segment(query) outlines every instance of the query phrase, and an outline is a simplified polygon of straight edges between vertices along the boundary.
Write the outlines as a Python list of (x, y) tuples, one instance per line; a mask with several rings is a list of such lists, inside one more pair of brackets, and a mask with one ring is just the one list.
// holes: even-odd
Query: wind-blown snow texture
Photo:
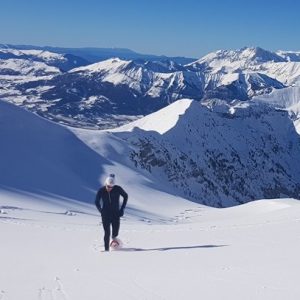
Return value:
[[(279, 90), (283, 91), (289, 86), (299, 86), (300, 70), (299, 53), (279, 51), (275, 53), (257, 47), (228, 51), (222, 50), (209, 54), (198, 60), (186, 65), (181, 65), (171, 61), (124, 60), (117, 58), (113, 58), (89, 65), (76, 59), (68, 59), (68, 65), (74, 63), (72, 69), (59, 67), (62, 61), (66, 61), (66, 56), (48, 51), (32, 50), (0, 49), (0, 98), (4, 99), (23, 106), (48, 118), (77, 127), (110, 128), (129, 122), (139, 117), (156, 111), (181, 98), (188, 98), (200, 101), (215, 98), (222, 99), (227, 101), (238, 100), (246, 101), (256, 96), (266, 95)], [(75, 61), (79, 67), (75, 67)]]

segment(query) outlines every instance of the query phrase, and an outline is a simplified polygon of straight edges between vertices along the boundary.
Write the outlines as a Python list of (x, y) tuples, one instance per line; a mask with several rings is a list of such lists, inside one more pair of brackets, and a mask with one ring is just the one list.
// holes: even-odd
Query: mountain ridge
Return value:
[(285, 195), (296, 198), (300, 198), (300, 165), (296, 162), (300, 149), (300, 140), (287, 113), (273, 108), (263, 103), (237, 101), (231, 105), (221, 100), (209, 100), (202, 104), (189, 99), (183, 99), (171, 104), (163, 109), (134, 122), (111, 131), (116, 136), (123, 139), (134, 148), (129, 156), (136, 168), (152, 175), (171, 185), (181, 196), (206, 205), (218, 207), (224, 207), (240, 204), (254, 199), (267, 198), (279, 198)]

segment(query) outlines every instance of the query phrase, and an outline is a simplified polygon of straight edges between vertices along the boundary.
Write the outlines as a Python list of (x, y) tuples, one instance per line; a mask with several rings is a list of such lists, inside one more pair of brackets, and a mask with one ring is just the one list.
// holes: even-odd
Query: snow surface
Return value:
[[(8, 103), (0, 102), (0, 166), (0, 235), (1, 239), (0, 256), (0, 300), (47, 300), (118, 299), (228, 299), (263, 300), (300, 299), (300, 289), (298, 281), (300, 273), (299, 253), (300, 247), (300, 201), (292, 199), (261, 200), (226, 209), (217, 209), (190, 202), (171, 193), (167, 193), (159, 178), (154, 179), (131, 168), (126, 162), (127, 144), (109, 132), (103, 133), (99, 141), (97, 134), (87, 130), (70, 129), (45, 120)], [(103, 252), (103, 232), (99, 214), (93, 204), (96, 191), (108, 172), (115, 172), (118, 182), (129, 192), (129, 200), (121, 226), (120, 237), (124, 243), (124, 248), (119, 251)]]
[[(6, 192), (0, 194), (1, 269), (0, 276), (0, 299), (46, 300), (51, 299), (77, 300), (82, 299), (191, 299), (258, 299), (266, 300), (299, 299), (300, 289), (298, 282), (299, 273), (300, 227), (300, 208), (299, 201), (290, 199), (272, 200), (263, 200), (228, 209), (214, 209), (202, 206), (196, 206), (178, 199), (172, 205), (181, 207), (181, 212), (176, 215), (169, 211), (168, 219), (153, 222), (151, 214), (142, 219), (128, 208), (122, 222), (120, 236), (125, 244), (121, 251), (103, 252), (103, 234), (98, 214), (93, 206), (80, 203), (64, 202), (18, 195)], [(155, 194), (150, 190), (144, 191), (149, 199), (155, 199)]]

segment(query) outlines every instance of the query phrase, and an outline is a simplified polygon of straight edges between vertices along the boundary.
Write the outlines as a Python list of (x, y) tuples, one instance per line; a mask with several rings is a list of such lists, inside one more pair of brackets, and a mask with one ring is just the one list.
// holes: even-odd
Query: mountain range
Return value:
[[(297, 88), (300, 83), (300, 70), (299, 53), (286, 51), (271, 52), (257, 47), (234, 50), (222, 50), (211, 53), (190, 63), (183, 65), (170, 60), (160, 61), (153, 61), (137, 59), (133, 60), (126, 60), (118, 58), (112, 58), (92, 64), (83, 59), (65, 54), (61, 54), (42, 50), (19, 50), (8, 48), (0, 48), (0, 98), (25, 107), (47, 118), (77, 127), (98, 128), (110, 128), (118, 126), (158, 110), (179, 99), (186, 98), (202, 101), (209, 99), (221, 99), (229, 102), (235, 100), (247, 101), (255, 97), (261, 97), (272, 94), (277, 91), (288, 92), (287, 88)], [(298, 120), (297, 110), (294, 114), (294, 120)]]

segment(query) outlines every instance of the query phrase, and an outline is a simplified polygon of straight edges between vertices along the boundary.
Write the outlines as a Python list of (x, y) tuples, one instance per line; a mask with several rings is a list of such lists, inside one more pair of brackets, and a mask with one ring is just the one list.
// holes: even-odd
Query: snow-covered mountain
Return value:
[[(211, 100), (203, 103), (187, 99), (176, 102), (157, 112), (114, 130), (104, 131), (65, 128), (7, 103), (1, 102), (1, 143), (0, 158), (3, 171), (0, 176), (0, 185), (8, 190), (13, 189), (45, 195), (54, 194), (62, 198), (73, 198), (78, 200), (91, 199), (93, 192), (97, 186), (97, 179), (110, 172), (121, 174), (125, 183), (140, 178), (134, 193), (138, 205), (139, 186), (150, 184), (159, 190), (174, 196), (179, 196), (200, 203), (217, 207), (230, 206), (261, 198), (300, 197), (300, 163), (298, 159), (300, 148), (299, 137), (287, 113), (281, 110), (276, 110), (262, 103), (235, 102), (231, 104), (220, 100)], [(12, 124), (10, 120), (19, 120)]]
[(251, 68), (253, 66), (264, 63), (269, 62), (285, 62), (286, 60), (282, 57), (277, 54), (263, 49), (259, 47), (246, 47), (236, 50), (219, 50), (215, 52), (210, 53), (207, 55), (192, 63), (187, 65), (191, 68), (205, 70), (210, 69), (216, 71), (222, 70), (229, 72), (234, 72), (240, 70)]
[(300, 62), (300, 51), (284, 51), (280, 50), (276, 52), (276, 54), (282, 57), (285, 61)]
[[(192, 97), (199, 98), (201, 93), (201, 81), (197, 74), (188, 72), (181, 66), (170, 61), (162, 62), (136, 61), (126, 61), (115, 58), (113, 59), (91, 65), (84, 67), (74, 69), (69, 73), (74, 73), (80, 76), (89, 77), (89, 78), (93, 77), (97, 80), (104, 83), (109, 82), (115, 87), (125, 87), (132, 93), (134, 97), (143, 98), (157, 98), (156, 102), (160, 102), (161, 107), (165, 106), (169, 98), (173, 103), (173, 101), (188, 95)], [(142, 111), (147, 104), (148, 103), (144, 103), (143, 107), (138, 108)]]
[(202, 104), (189, 100), (180, 100), (165, 108), (144, 118), (124, 126), (114, 131), (117, 136), (124, 139), (132, 145), (133, 149), (130, 155), (137, 168), (148, 172), (169, 184), (183, 197), (209, 205), (216, 206), (229, 206), (260, 198), (277, 198), (286, 195), (299, 198), (300, 194), (300, 166), (298, 159), (300, 148), (300, 141), (292, 122), (286, 112), (276, 110), (264, 105), (239, 101), (230, 105), (224, 101), (212, 100)]
[(281, 51), (277, 53), (271, 52), (258, 47), (252, 47), (250, 48), (244, 48), (236, 50), (221, 50), (211, 53), (192, 63), (187, 65), (188, 68), (192, 70), (199, 70), (205, 73), (212, 74), (226, 74), (245, 73), (245, 74), (254, 72), (263, 74), (279, 82), (284, 85), (298, 84), (298, 80), (300, 80), (300, 64), (297, 58), (298, 56), (298, 52), (285, 52)]
[(17, 60), (19, 59), (26, 60), (29, 62), (41, 62), (47, 64), (45, 65), (52, 66), (58, 68), (63, 71), (67, 71), (76, 67), (77, 67), (89, 64), (88, 61), (80, 57), (69, 54), (61, 54), (53, 52), (41, 50), (37, 50), (31, 49), (33, 50), (24, 49), (20, 50), (8, 48), (0, 48), (0, 60), (7, 59), (11, 60), (12, 59)]
[(259, 102), (263, 102), (273, 106), (276, 108), (283, 109), (289, 112), (290, 117), (294, 122), (297, 131), (300, 135), (300, 86), (293, 86), (295, 87), (290, 87), (283, 89), (274, 91), (270, 94), (254, 97), (253, 101)]
[[(60, 73), (60, 71), (58, 68), (45, 64), (44, 62), (32, 61), (25, 59), (17, 59), (12, 58), (8, 59), (0, 59), (0, 75), (13, 76), (28, 76), (32, 77), (34, 76), (36, 77), (41, 76), (52, 75)], [(7, 78), (8, 80), (12, 78)]]
[[(78, 67), (66, 72), (56, 69), (47, 69), (49, 61), (63, 59), (62, 55), (38, 50), (28, 50), (0, 49), (3, 53), (7, 52), (15, 57), (3, 59), (0, 68), (0, 82), (0, 98), (24, 106), (37, 113), (52, 120), (79, 127), (103, 128), (120, 126), (142, 116), (156, 111), (181, 98), (188, 98), (200, 101), (218, 98), (229, 102), (235, 99), (245, 101), (257, 96), (266, 95), (278, 90), (282, 90), (287, 87), (300, 85), (300, 62), (296, 60), (297, 52), (271, 52), (257, 47), (255, 48), (244, 48), (237, 50), (222, 50), (211, 53), (192, 63), (183, 66), (171, 61), (161, 61), (123, 60), (119, 58), (113, 58), (93, 64)], [(30, 68), (32, 60), (27, 61), (28, 67), (20, 57), (16, 67), (8, 68), (15, 63), (16, 56), (22, 57), (26, 55), (34, 55), (43, 60), (43, 64)]]
[(10, 90), (8, 79), (4, 80), (6, 87), (1, 97), (9, 101), (23, 105), (45, 117), (79, 127), (113, 127), (135, 119), (141, 115), (145, 115), (161, 108), (174, 101), (183, 97), (193, 97), (200, 100), (202, 91), (202, 83), (198, 74), (184, 70), (183, 67), (172, 62), (162, 62), (126, 61), (117, 58), (74, 69), (68, 72), (58, 74), (49, 78), (39, 78), (27, 82), (23, 81), (18, 84), (11, 84)]

